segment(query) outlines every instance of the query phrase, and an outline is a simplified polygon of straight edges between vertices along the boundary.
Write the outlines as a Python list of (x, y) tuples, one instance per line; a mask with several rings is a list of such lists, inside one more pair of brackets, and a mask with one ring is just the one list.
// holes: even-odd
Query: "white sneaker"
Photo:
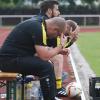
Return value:
[(55, 97), (55, 100), (61, 100), (63, 99), (59, 99), (58, 97)]

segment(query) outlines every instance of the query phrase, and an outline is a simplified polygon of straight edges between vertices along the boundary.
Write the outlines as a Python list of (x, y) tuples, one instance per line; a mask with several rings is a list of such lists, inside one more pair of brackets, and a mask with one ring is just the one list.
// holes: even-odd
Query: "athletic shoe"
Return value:
[(66, 89), (63, 87), (59, 89), (57, 89), (57, 91), (56, 96), (59, 97), (67, 97)]

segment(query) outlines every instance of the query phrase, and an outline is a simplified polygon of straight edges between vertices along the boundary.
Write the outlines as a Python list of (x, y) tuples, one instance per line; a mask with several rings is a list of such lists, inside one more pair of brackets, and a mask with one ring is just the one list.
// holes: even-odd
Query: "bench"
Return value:
[[(12, 73), (4, 72), (0, 72), (0, 88), (3, 88), (1, 87), (6, 86), (6, 100), (13, 100), (11, 99), (16, 100), (16, 85), (18, 81), (18, 80), (22, 78), (22, 75), (17, 73)], [(24, 100), (24, 82), (22, 82), (21, 85), (22, 89), (21, 87), (21, 100)]]
[[(39, 78), (34, 76), (33, 78), (31, 75), (27, 76), (21, 75), (23, 74), (15, 73), (1, 72), (0, 73), (0, 81), (1, 79), (0, 83), (0, 87), (6, 86), (6, 100), (24, 100), (25, 99), (26, 100), (24, 95), (25, 91), (25, 88), (26, 84), (32, 81), (39, 81), (40, 79)], [(19, 93), (18, 92), (19, 92), (18, 87), (19, 89), (18, 84), (20, 85), (20, 93)], [(17, 93), (18, 93), (19, 94), (18, 96)]]
[(4, 72), (0, 72), (0, 80), (12, 80), (16, 79), (19, 75), (18, 73), (12, 73)]

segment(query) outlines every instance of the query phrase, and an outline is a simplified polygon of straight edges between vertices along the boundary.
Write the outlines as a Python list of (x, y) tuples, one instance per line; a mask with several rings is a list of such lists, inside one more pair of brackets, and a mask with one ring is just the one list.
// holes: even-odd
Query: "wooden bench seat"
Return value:
[[(12, 73), (4, 72), (0, 72), (0, 87), (3, 88), (1, 87), (6, 86), (6, 91), (7, 97), (6, 95), (6, 100), (11, 100), (12, 98), (11, 98), (13, 94), (13, 99), (13, 100), (17, 100), (17, 97), (21, 97), (20, 98), (19, 100), (26, 100), (25, 97), (25, 93), (24, 95), (25, 91), (25, 87), (27, 83), (28, 85), (28, 81), (32, 81), (30, 80), (35, 81), (40, 79), (38, 77), (26, 76), (22, 75), (18, 73)], [(18, 88), (17, 87), (18, 83), (20, 85), (20, 89)], [(16, 92), (19, 91), (22, 93), (20, 95)], [(12, 92), (13, 90), (13, 93)]]
[[(0, 88), (4, 88), (5, 90), (6, 95), (7, 93), (6, 98), (6, 100), (13, 100), (11, 99), (16, 100), (18, 99), (16, 99), (17, 93), (16, 90), (17, 92), (17, 88), (16, 85), (17, 87), (17, 82), (18, 82), (17, 78), (20, 79), (18, 78), (22, 77), (22, 75), (18, 73), (2, 72), (0, 72)], [(20, 89), (21, 93), (20, 95), (21, 99), (19, 100), (24, 100), (24, 83), (22, 83), (24, 82), (20, 83), (21, 87)], [(1, 100), (1, 99), (0, 98), (0, 100)]]
[(15, 73), (5, 72), (0, 72), (0, 80), (14, 80), (15, 79), (19, 76), (21, 75), (19, 73)]

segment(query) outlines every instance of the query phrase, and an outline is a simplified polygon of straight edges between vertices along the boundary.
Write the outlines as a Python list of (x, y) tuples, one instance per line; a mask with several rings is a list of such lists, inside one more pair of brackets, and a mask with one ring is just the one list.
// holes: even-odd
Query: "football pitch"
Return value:
[(89, 32), (85, 32), (87, 33), (80, 33), (78, 41), (76, 42), (80, 50), (80, 51), (85, 58), (87, 62), (88, 62), (90, 66), (97, 76), (100, 76), (100, 32), (91, 32), (93, 33)]

